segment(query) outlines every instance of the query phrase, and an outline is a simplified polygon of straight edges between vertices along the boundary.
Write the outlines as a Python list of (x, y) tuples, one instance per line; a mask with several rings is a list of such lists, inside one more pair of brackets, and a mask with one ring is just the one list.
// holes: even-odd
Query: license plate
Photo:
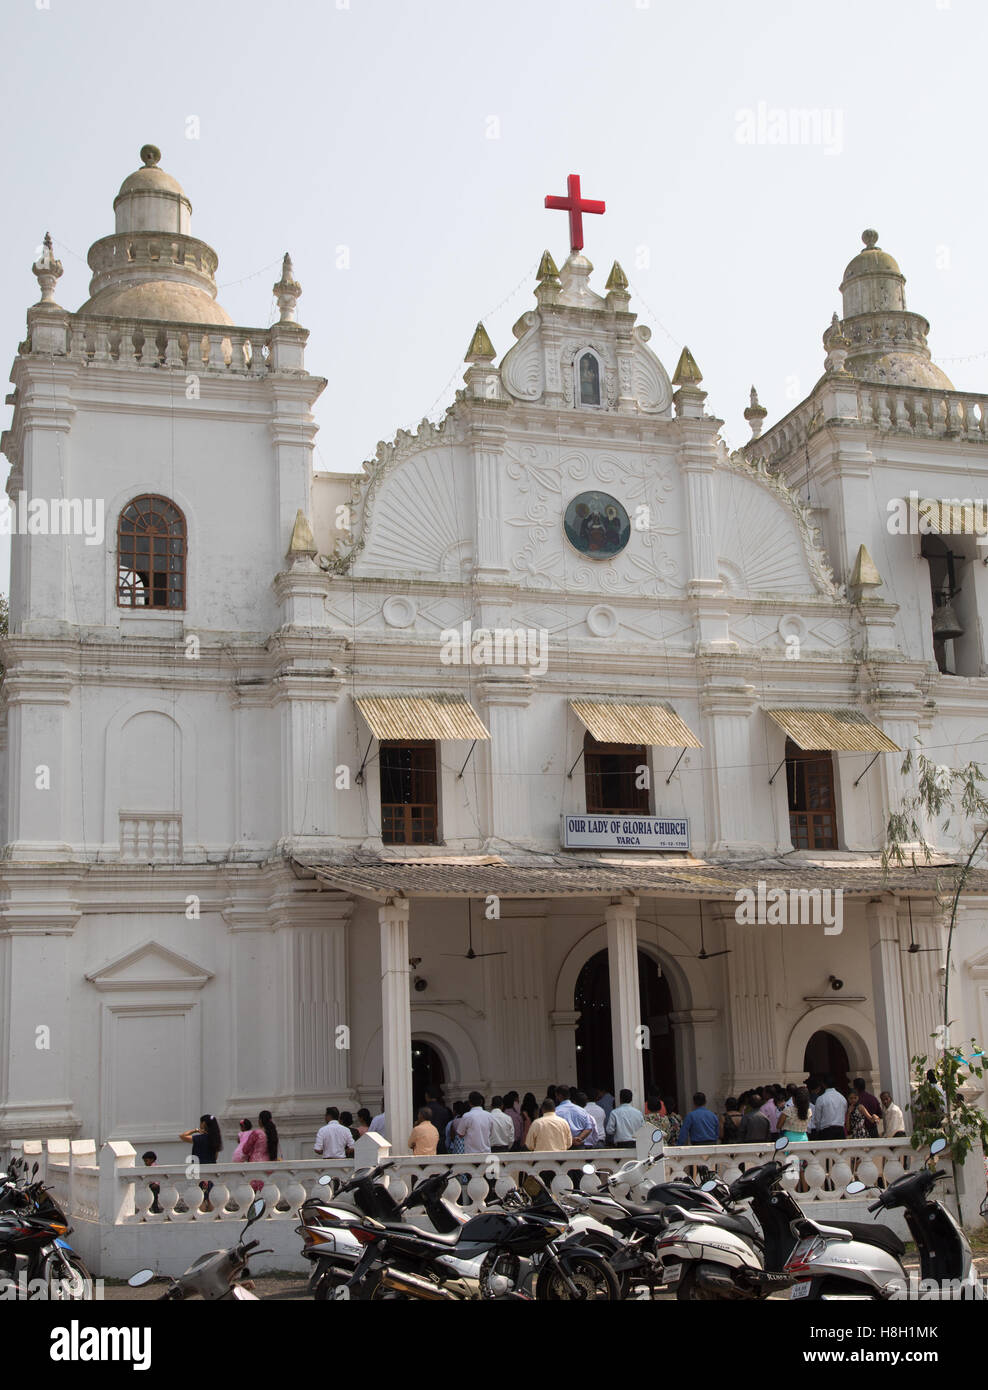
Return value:
[(792, 1287), (790, 1293), (790, 1300), (793, 1300), (808, 1297), (811, 1287), (811, 1280), (805, 1280), (795, 1283)]
[(665, 1266), (663, 1271), (664, 1277), (663, 1282), (667, 1284), (676, 1283), (680, 1280), (682, 1273), (682, 1263), (677, 1263)]

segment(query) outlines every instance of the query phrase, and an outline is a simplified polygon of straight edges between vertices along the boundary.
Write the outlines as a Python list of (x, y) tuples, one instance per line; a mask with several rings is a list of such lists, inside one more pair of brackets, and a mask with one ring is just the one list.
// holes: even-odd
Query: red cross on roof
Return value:
[(571, 250), (575, 252), (582, 250), (584, 243), (582, 217), (583, 213), (603, 214), (605, 210), (605, 202), (595, 200), (586, 200), (581, 197), (580, 176), (576, 174), (570, 174), (567, 181), (568, 194), (565, 198), (548, 194), (545, 199), (546, 209), (563, 210), (569, 211)]

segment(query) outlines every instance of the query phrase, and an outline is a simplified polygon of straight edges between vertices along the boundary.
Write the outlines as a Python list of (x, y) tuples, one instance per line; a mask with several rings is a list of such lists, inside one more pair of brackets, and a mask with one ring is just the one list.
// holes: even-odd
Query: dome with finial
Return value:
[(159, 167), (161, 151), (149, 143), (139, 151), (143, 166), (125, 178), (114, 201), (115, 233), (94, 243), (87, 258), (93, 273), (88, 301), (78, 311), (81, 315), (202, 324), (233, 324), (227, 312), (216, 302), (215, 270), (219, 261), (214, 250), (191, 235), (191, 203), (178, 181)]
[(932, 362), (927, 342), (929, 323), (920, 315), (906, 310), (905, 279), (895, 258), (878, 246), (878, 232), (869, 227), (862, 234), (863, 249), (847, 264), (840, 287), (843, 304), (843, 319), (834, 321), (824, 338), (828, 351), (828, 370), (837, 369), (866, 382), (889, 385), (905, 385), (948, 390), (955, 389), (946, 374)]

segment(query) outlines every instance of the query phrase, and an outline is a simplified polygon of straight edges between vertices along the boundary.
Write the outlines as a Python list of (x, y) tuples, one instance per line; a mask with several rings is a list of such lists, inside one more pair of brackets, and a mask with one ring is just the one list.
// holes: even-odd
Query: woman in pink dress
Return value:
[[(250, 1131), (243, 1140), (241, 1146), (243, 1161), (252, 1162), (276, 1161), (278, 1156), (278, 1133), (269, 1110), (260, 1111), (258, 1126)], [(250, 1184), (255, 1193), (260, 1192), (264, 1185), (262, 1180), (251, 1180)]]

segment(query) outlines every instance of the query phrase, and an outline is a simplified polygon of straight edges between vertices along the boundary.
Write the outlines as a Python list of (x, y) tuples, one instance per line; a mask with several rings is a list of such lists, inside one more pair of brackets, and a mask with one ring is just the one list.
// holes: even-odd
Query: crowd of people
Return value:
[[(770, 1083), (727, 1098), (721, 1114), (709, 1108), (703, 1091), (694, 1093), (692, 1107), (684, 1116), (678, 1113), (675, 1098), (649, 1093), (641, 1110), (634, 1105), (631, 1090), (621, 1089), (617, 1098), (604, 1086), (593, 1086), (589, 1092), (563, 1084), (549, 1086), (541, 1103), (531, 1091), (522, 1096), (515, 1089), (492, 1097), (489, 1109), (479, 1091), (447, 1105), (438, 1086), (427, 1091), (408, 1139), (408, 1151), (415, 1156), (523, 1151), (562, 1152), (569, 1149), (634, 1148), (638, 1131), (647, 1123), (660, 1132), (669, 1147), (726, 1143), (770, 1143), (784, 1135), (790, 1142), (902, 1137), (906, 1132), (903, 1111), (887, 1090), (875, 1097), (859, 1077), (844, 1094), (833, 1075), (808, 1077), (805, 1085)], [(354, 1113), (330, 1105), (313, 1143), (314, 1154), (329, 1160), (352, 1156), (357, 1139), (369, 1132), (391, 1139), (384, 1111), (374, 1116), (365, 1106)], [(263, 1110), (256, 1121), (241, 1119), (231, 1162), (271, 1163), (279, 1158), (278, 1132), (270, 1111)], [(182, 1133), (200, 1167), (216, 1165), (224, 1143), (216, 1116), (205, 1113), (196, 1128)], [(203, 1211), (212, 1210), (209, 1198), (212, 1183), (202, 1178)], [(146, 1167), (155, 1166), (157, 1155), (149, 1150), (141, 1156)], [(254, 1179), (250, 1186), (260, 1192), (264, 1180)], [(152, 1182), (155, 1210), (159, 1184)]]
[[(661, 1132), (665, 1143), (672, 1147), (726, 1143), (771, 1143), (784, 1134), (791, 1142), (900, 1137), (906, 1133), (903, 1111), (887, 1090), (875, 1097), (860, 1077), (845, 1092), (838, 1088), (834, 1075), (808, 1077), (805, 1085), (769, 1083), (728, 1098), (720, 1115), (708, 1107), (704, 1092), (694, 1093), (692, 1107), (684, 1116), (678, 1112), (675, 1098), (649, 1094), (642, 1110), (634, 1106), (632, 1092), (622, 1089), (617, 1099), (603, 1086), (592, 1087), (590, 1093), (562, 1084), (551, 1086), (540, 1103), (531, 1091), (520, 1097), (516, 1090), (492, 1097), (489, 1109), (479, 1091), (448, 1106), (437, 1087), (427, 1092), (408, 1140), (408, 1151), (415, 1156), (520, 1151), (564, 1151), (570, 1148), (635, 1148), (635, 1136), (644, 1123)], [(326, 1123), (316, 1137), (315, 1152), (326, 1157), (342, 1157), (353, 1152), (353, 1142), (369, 1129), (390, 1138), (384, 1112), (371, 1119), (369, 1111), (359, 1110), (357, 1119), (329, 1108)]]

